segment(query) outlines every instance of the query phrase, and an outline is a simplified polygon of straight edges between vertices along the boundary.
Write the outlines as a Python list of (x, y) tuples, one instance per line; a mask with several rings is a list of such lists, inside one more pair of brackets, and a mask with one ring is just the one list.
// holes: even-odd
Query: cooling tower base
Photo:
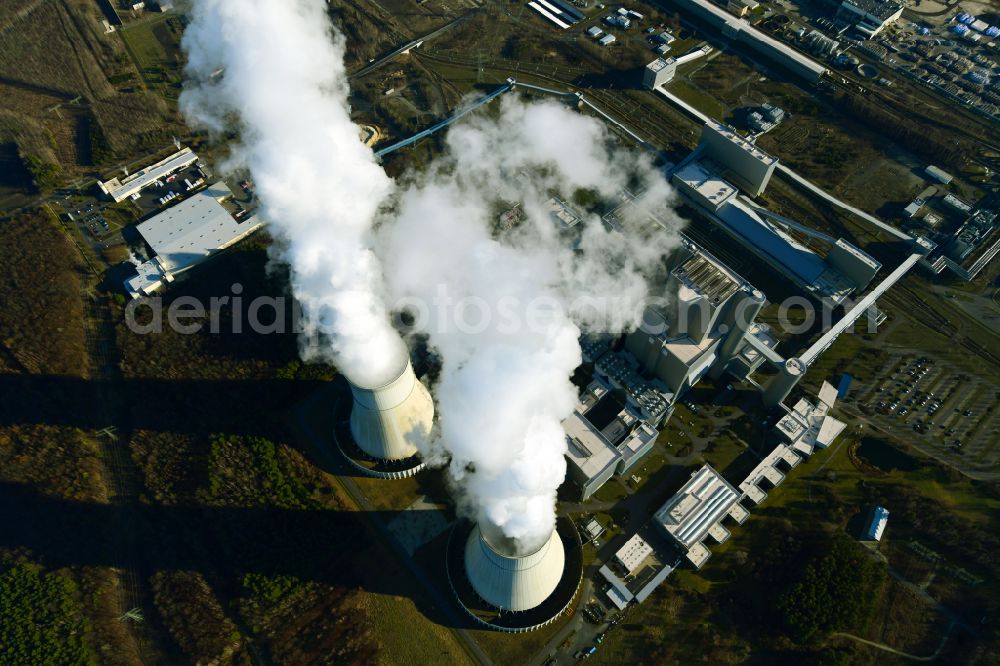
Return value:
[(426, 467), (418, 455), (399, 460), (390, 460), (374, 458), (361, 449), (354, 441), (350, 428), (350, 413), (353, 402), (349, 399), (338, 401), (335, 408), (334, 440), (340, 452), (351, 466), (358, 471), (368, 476), (384, 479), (401, 479), (413, 476)]
[(583, 551), (577, 530), (569, 518), (558, 518), (556, 530), (563, 544), (565, 553), (565, 564), (562, 576), (556, 588), (548, 598), (538, 606), (528, 610), (516, 612), (494, 607), (478, 596), (467, 577), (465, 566), (465, 547), (475, 525), (469, 520), (459, 520), (453, 528), (448, 540), (446, 568), (450, 585), (459, 604), (478, 625), (505, 633), (524, 633), (538, 629), (552, 623), (569, 608), (579, 591), (583, 572)]

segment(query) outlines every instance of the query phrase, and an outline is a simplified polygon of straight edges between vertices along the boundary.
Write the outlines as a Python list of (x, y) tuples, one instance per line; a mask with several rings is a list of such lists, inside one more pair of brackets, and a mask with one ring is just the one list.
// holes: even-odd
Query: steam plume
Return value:
[(183, 92), (179, 105), (191, 124), (220, 132), (238, 127), (241, 142), (234, 148), (230, 166), (248, 166), (256, 184), (263, 216), (278, 239), (275, 257), (289, 265), (294, 295), (302, 306), (306, 329), (303, 357), (333, 361), (352, 381), (376, 386), (392, 379), (405, 361), (405, 347), (388, 319), (381, 295), (381, 266), (369, 247), (369, 232), (378, 206), (392, 190), (392, 182), (376, 163), (370, 150), (359, 141), (358, 129), (350, 120), (347, 102), (348, 86), (343, 62), (344, 38), (332, 28), (321, 1), (285, 0), (197, 0), (182, 43), (188, 54), (187, 75), (197, 83)]
[[(647, 279), (678, 240), (676, 233), (632, 220), (627, 234), (608, 231), (595, 214), (584, 215), (576, 250), (554, 223), (545, 202), (555, 195), (568, 201), (586, 190), (600, 199), (613, 199), (627, 186), (644, 190), (638, 208), (667, 204), (669, 191), (662, 177), (643, 156), (616, 148), (603, 124), (554, 102), (526, 103), (512, 95), (504, 98), (497, 118), (480, 115), (451, 129), (446, 139), (447, 153), (401, 188), (391, 216), (380, 229), (380, 254), (393, 269), (386, 279), (390, 291), (402, 301), (432, 305), (420, 327), (444, 360), (436, 393), (441, 435), (424, 454), (429, 460), (446, 459), (465, 509), (472, 517), (498, 529), (511, 543), (503, 546), (527, 553), (541, 545), (554, 528), (556, 491), (565, 476), (566, 441), (560, 422), (572, 412), (578, 395), (569, 378), (582, 359), (578, 340), (582, 329), (616, 332), (635, 326), (647, 293)], [(506, 232), (497, 232), (497, 212), (519, 201), (528, 217), (524, 223)], [(677, 218), (664, 209), (660, 216), (678, 228)]]
[[(196, 82), (182, 94), (181, 108), (192, 123), (221, 133), (235, 125), (241, 137), (230, 162), (249, 167), (257, 186), (263, 214), (277, 237), (276, 257), (290, 265), (294, 295), (327, 345), (303, 347), (304, 356), (329, 358), (352, 380), (376, 385), (390, 379), (405, 359), (405, 346), (387, 317), (387, 298), (427, 306), (429, 315), (419, 328), (442, 356), (442, 374), (436, 390), (441, 433), (422, 451), (427, 459), (447, 462), (464, 509), (523, 552), (535, 549), (553, 530), (556, 490), (565, 477), (565, 436), (559, 422), (571, 413), (578, 395), (569, 378), (582, 359), (578, 342), (581, 331), (622, 331), (636, 324), (649, 280), (677, 234), (631, 220), (626, 234), (606, 230), (596, 215), (585, 213), (574, 248), (549, 217), (546, 201), (554, 194), (563, 199), (613, 200), (624, 187), (643, 192), (638, 210), (664, 207), (670, 189), (645, 157), (616, 148), (603, 124), (554, 102), (526, 103), (512, 96), (503, 99), (498, 117), (476, 114), (447, 133), (447, 153), (422, 173), (409, 175), (396, 189), (361, 142), (349, 116), (342, 36), (332, 30), (320, 0), (196, 0), (184, 41), (189, 57), (188, 76)], [(494, 227), (498, 211), (516, 200), (527, 214), (524, 223), (502, 233)], [(674, 216), (660, 209), (660, 217), (679, 227)], [(391, 270), (384, 275), (372, 245)], [(462, 327), (453, 317), (463, 309), (468, 314)], [(371, 236), (376, 218), (380, 223), (377, 238)]]

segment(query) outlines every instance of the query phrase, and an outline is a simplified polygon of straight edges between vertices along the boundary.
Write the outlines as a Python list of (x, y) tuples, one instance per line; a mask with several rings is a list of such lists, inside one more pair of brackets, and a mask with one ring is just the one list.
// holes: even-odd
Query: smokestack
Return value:
[(772, 407), (783, 401), (788, 395), (805, 373), (807, 369), (806, 365), (798, 358), (791, 358), (786, 360), (784, 365), (779, 374), (771, 380), (764, 392), (763, 401), (766, 406)]
[(348, 378), (354, 399), (350, 420), (351, 433), (356, 445), (373, 458), (385, 460), (401, 460), (409, 458), (417, 454), (416, 442), (429, 438), (434, 415), (433, 402), (427, 389), (416, 378), (409, 359), (405, 359), (405, 363), (393, 380), (380, 385), (368, 385)]
[(555, 591), (563, 574), (566, 556), (562, 541), (555, 529), (539, 548), (529, 553), (518, 553), (515, 542), (504, 536), (499, 529), (487, 525), (485, 534), (481, 522), (472, 531), (465, 545), (465, 569), (468, 579), (476, 593), (490, 605), (503, 611), (526, 611), (541, 605)]
[(742, 290), (735, 296), (732, 311), (724, 323), (729, 327), (729, 331), (719, 350), (719, 357), (710, 373), (711, 379), (717, 379), (721, 376), (730, 360), (736, 356), (742, 346), (747, 335), (747, 331), (766, 302), (766, 298), (762, 292), (756, 289), (747, 288)]

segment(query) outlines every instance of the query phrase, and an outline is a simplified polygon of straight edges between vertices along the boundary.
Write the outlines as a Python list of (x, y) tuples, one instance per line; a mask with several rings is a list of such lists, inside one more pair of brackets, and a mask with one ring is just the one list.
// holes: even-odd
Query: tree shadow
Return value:
[[(448, 626), (467, 626), (457, 608), (447, 606), (451, 596), (439, 588), (429, 596), (407, 581), (420, 572), (412, 560), (385, 557), (378, 572), (365, 571), (358, 556), (376, 544), (378, 530), (386, 531), (390, 521), (404, 519), (422, 520), (418, 510), (357, 512), (328, 510), (298, 510), (269, 507), (227, 507), (139, 505), (127, 513), (117, 505), (69, 501), (37, 494), (28, 486), (0, 482), (0, 548), (22, 551), (27, 549), (46, 566), (121, 566), (122, 545), (132, 543), (143, 577), (165, 570), (195, 571), (238, 587), (244, 574), (285, 575), (349, 589), (362, 589), (372, 593), (411, 597), (422, 613), (434, 622)], [(424, 567), (444, 568), (444, 560), (423, 562)]]

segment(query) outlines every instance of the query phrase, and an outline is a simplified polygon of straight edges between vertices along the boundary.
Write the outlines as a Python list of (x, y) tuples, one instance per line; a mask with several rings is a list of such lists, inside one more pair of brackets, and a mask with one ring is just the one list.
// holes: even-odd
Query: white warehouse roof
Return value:
[(705, 465), (695, 472), (686, 484), (656, 512), (655, 517), (665, 530), (683, 547), (690, 550), (704, 539), (712, 527), (720, 522), (730, 511), (742, 495), (728, 483), (710, 465)]
[(156, 163), (138, 171), (120, 180), (116, 177), (98, 184), (102, 191), (112, 197), (115, 202), (120, 202), (143, 188), (164, 177), (194, 162), (198, 159), (196, 154), (189, 148), (185, 148)]
[(561, 579), (565, 562), (565, 554), (562, 542), (555, 529), (544, 544), (534, 552), (523, 556), (501, 553), (499, 549), (488, 542), (477, 525), (472, 531), (466, 544), (465, 555), (466, 574), (473, 588), (482, 599), (498, 609), (517, 611), (522, 611), (537, 607), (551, 595)]
[(616, 552), (616, 558), (621, 565), (631, 574), (639, 567), (652, 552), (651, 546), (636, 533)]
[(251, 215), (238, 222), (220, 202), (234, 193), (221, 181), (186, 199), (138, 225), (137, 229), (156, 254), (163, 269), (169, 273), (177, 273), (202, 261), (210, 255), (233, 244), (261, 227), (262, 223)]

